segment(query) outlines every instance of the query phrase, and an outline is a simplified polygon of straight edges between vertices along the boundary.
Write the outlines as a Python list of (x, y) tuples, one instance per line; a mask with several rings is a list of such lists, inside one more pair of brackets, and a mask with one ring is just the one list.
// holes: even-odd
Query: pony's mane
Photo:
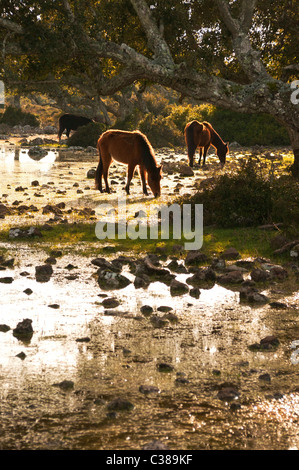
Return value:
[(203, 123), (211, 132), (211, 138), (212, 144), (217, 146), (218, 145), (222, 146), (226, 145), (223, 141), (219, 135), (215, 130), (211, 124), (205, 121), (203, 121)]
[(139, 136), (139, 140), (141, 147), (141, 157), (144, 164), (145, 168), (149, 171), (156, 169), (157, 165), (153, 148), (146, 136), (139, 131), (138, 130), (134, 132)]

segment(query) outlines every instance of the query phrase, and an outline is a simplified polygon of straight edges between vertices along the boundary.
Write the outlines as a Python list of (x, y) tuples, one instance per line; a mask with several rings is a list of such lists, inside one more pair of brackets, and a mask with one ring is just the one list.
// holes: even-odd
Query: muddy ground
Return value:
[[(268, 297), (265, 303), (252, 304), (240, 300), (240, 284), (221, 284), (220, 277), (243, 259), (241, 253), (235, 260), (225, 260), (225, 267), (215, 269), (216, 279), (196, 284), (199, 290), (190, 292), (194, 285), (188, 284), (195, 271), (184, 261), (187, 253), (174, 252), (172, 257), (157, 256), (150, 259), (157, 269), (167, 269), (170, 275), (161, 273), (145, 285), (136, 286), (136, 268), (143, 269), (144, 254), (113, 252), (113, 243), (108, 243), (106, 261), (112, 264), (128, 281), (124, 288), (99, 284), (99, 278), (106, 271), (102, 266), (97, 245), (73, 244), (62, 239), (49, 260), (49, 246), (40, 239), (34, 243), (8, 238), (1, 242), (0, 302), (0, 449), (136, 450), (153, 447), (152, 441), (160, 441), (160, 446), (171, 450), (224, 449), (299, 449), (299, 367), (292, 343), (299, 339), (298, 316), (298, 291), (293, 273), (282, 279), (273, 279), (259, 288), (259, 293)], [(10, 142), (1, 142), (1, 203), (7, 207), (35, 206), (34, 210), (15, 211), (1, 219), (2, 230), (46, 224), (65, 224), (66, 235), (69, 223), (84, 219), (92, 224), (97, 220), (99, 205), (104, 202), (115, 203), (124, 186), (126, 169), (120, 166), (111, 168), (112, 195), (98, 194), (86, 174), (97, 165), (97, 152), (51, 148), (43, 158), (34, 160), (28, 156), (28, 148), (16, 147), (17, 138)], [(226, 168), (222, 170), (215, 156), (210, 156), (204, 169), (196, 167), (193, 175), (183, 176), (186, 153), (167, 149), (157, 150), (157, 160), (164, 163), (161, 203), (170, 203), (170, 195), (187, 194), (208, 177), (233, 169), (237, 161), (252, 153), (252, 149), (237, 148), (231, 151)], [(131, 214), (154, 203), (152, 199), (142, 197), (139, 179), (136, 174), (127, 205)], [(249, 266), (239, 263), (239, 271), (244, 280), (250, 280), (251, 268), (264, 262), (251, 258)], [(52, 265), (52, 271), (47, 281), (36, 278), (36, 266)], [(31, 320), (32, 331), (22, 336), (16, 335), (16, 326), (25, 319)], [(289, 149), (266, 152), (277, 165), (288, 156)], [(43, 207), (64, 202), (62, 217), (52, 212), (43, 213)], [(174, 278), (188, 288), (183, 293), (171, 291), (170, 284)]]

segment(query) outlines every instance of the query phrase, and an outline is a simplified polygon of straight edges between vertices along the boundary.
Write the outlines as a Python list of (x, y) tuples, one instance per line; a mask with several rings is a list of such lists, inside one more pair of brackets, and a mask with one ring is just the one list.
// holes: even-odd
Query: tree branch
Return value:
[(23, 30), (22, 26), (10, 20), (4, 19), (5, 18), (0, 18), (0, 27), (10, 30), (12, 32), (20, 34), (24, 31)]
[(156, 62), (169, 68), (174, 68), (174, 63), (168, 46), (162, 35), (163, 28), (160, 30), (157, 25), (145, 0), (130, 0), (137, 14), (148, 39), (148, 44), (150, 48), (154, 53)]

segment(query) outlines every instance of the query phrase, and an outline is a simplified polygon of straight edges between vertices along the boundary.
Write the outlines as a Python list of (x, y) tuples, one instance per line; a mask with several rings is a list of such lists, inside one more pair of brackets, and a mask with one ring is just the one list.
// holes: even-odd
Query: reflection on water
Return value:
[[(240, 304), (237, 292), (215, 285), (210, 289), (202, 289), (198, 300), (187, 295), (171, 297), (168, 285), (155, 281), (146, 289), (136, 289), (132, 283), (120, 291), (102, 292), (94, 276), (95, 268), (88, 259), (65, 255), (53, 266), (54, 273), (50, 281), (43, 284), (35, 281), (35, 266), (43, 263), (45, 256), (43, 252), (30, 253), (25, 246), (17, 267), (12, 270), (7, 269), (4, 275), (14, 277), (11, 284), (0, 284), (0, 324), (8, 324), (12, 329), (6, 333), (0, 332), (0, 405), (1, 415), (0, 448), (112, 449), (140, 449), (147, 441), (159, 438), (172, 449), (280, 449), (299, 447), (298, 410), (298, 393), (289, 393), (298, 372), (290, 362), (289, 341), (283, 343), (276, 353), (252, 353), (247, 346), (266, 335), (281, 332), (281, 318), (275, 310), (270, 313), (268, 307), (254, 308)], [(217, 387), (224, 382), (232, 383), (240, 392), (240, 409), (231, 412), (230, 404), (217, 399)], [(158, 329), (149, 317), (142, 315), (140, 309), (144, 305), (150, 305), (154, 310), (153, 314), (162, 317), (166, 314), (157, 309), (162, 306), (169, 306), (177, 317), (177, 322), (170, 321)], [(12, 330), (24, 318), (31, 318), (34, 332), (29, 345), (13, 337)], [(107, 405), (118, 396), (134, 404), (134, 410), (109, 415)], [(113, 309), (105, 309), (101, 304), (105, 295), (119, 299), (121, 305)], [(295, 311), (284, 312), (284, 327), (297, 324)], [(142, 384), (158, 387), (159, 392), (145, 395), (138, 390)], [(74, 381), (74, 387), (68, 391), (52, 386), (65, 380)], [(169, 373), (158, 372), (157, 365), (162, 362), (170, 364), (175, 368)], [(271, 376), (271, 382), (264, 382), (258, 377), (266, 372)], [(23, 351), (27, 356), (22, 360), (16, 355)], [(125, 268), (124, 273), (133, 280), (134, 276)], [(186, 382), (176, 382), (177, 377), (184, 377)], [(177, 279), (186, 280), (187, 275), (179, 275)], [(70, 272), (67, 267), (71, 262), (74, 267)], [(29, 295), (24, 292), (28, 288), (33, 292)]]

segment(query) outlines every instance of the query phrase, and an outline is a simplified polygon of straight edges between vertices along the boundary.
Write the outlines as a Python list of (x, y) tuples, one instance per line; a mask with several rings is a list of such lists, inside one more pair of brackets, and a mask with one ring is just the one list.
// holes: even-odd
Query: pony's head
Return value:
[(222, 147), (217, 149), (217, 155), (220, 161), (222, 166), (226, 163), (226, 156), (229, 151), (228, 142), (222, 146), (220, 146)]
[(162, 166), (158, 167), (156, 167), (150, 172), (148, 172), (148, 183), (151, 190), (155, 198), (160, 196), (161, 192), (160, 182), (162, 177)]

